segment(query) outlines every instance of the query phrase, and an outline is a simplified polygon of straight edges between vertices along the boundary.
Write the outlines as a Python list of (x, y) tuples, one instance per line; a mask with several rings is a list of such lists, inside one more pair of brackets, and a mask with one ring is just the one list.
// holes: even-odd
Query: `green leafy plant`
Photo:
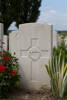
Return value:
[(19, 83), (20, 75), (18, 73), (18, 63), (16, 57), (14, 57), (8, 52), (4, 52), (2, 53), (4, 54), (0, 53), (1, 54), (0, 59), (0, 96), (7, 96), (9, 92), (13, 91), (14, 89), (18, 87)]
[[(51, 90), (52, 89), (52, 91), (55, 96), (60, 96), (60, 97), (63, 97), (65, 91), (65, 88), (67, 84), (67, 64), (65, 64), (65, 57), (62, 58), (62, 60), (61, 60), (61, 57), (62, 57), (62, 51), (60, 50), (60, 52), (59, 55), (56, 54), (56, 52), (53, 52), (52, 61), (50, 62), (50, 60), (49, 60), (49, 64), (44, 66), (46, 66), (47, 71), (50, 77)], [(62, 61), (62, 62), (61, 62)]]
[(61, 51), (61, 61), (62, 63), (62, 58), (65, 57), (65, 63), (67, 63), (67, 45), (65, 45), (65, 42), (61, 42), (56, 49), (56, 47), (53, 48), (53, 55), (54, 53), (58, 56), (57, 57), (60, 57), (58, 55), (60, 54), (60, 49)]

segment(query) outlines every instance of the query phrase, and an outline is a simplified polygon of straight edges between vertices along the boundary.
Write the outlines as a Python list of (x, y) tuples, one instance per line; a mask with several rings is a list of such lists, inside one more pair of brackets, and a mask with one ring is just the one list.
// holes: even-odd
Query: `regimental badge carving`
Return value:
[(30, 47), (28, 54), (29, 52), (29, 57), (33, 60), (38, 60), (40, 57), (40, 49), (36, 47), (32, 47), (31, 49)]

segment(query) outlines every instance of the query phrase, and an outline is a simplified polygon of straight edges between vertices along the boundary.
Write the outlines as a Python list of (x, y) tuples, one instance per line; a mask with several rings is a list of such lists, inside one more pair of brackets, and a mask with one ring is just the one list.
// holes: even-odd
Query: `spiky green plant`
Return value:
[(49, 64), (47, 65), (45, 65), (48, 73), (50, 77), (51, 88), (54, 95), (57, 96), (63, 97), (65, 89), (67, 82), (67, 64), (65, 64), (65, 60), (63, 56), (63, 59), (61, 63), (61, 50), (60, 53), (57, 57), (56, 53), (53, 53), (52, 62), (51, 60), (51, 63), (49, 59)]

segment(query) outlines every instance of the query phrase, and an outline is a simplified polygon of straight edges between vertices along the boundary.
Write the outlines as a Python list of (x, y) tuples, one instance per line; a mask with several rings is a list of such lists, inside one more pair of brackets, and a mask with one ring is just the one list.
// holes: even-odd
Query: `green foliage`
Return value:
[(67, 88), (66, 90), (67, 85), (67, 50), (65, 44), (61, 43), (58, 47), (59, 48), (55, 48), (54, 46), (53, 51), (53, 53), (51, 62), (50, 63), (50, 59), (48, 65), (45, 65), (48, 73), (50, 77), (51, 88), (54, 95), (56, 96), (63, 97), (65, 92), (66, 91), (67, 93)]
[(18, 63), (16, 58), (12, 56), (11, 55), (9, 52), (3, 52), (3, 53), (0, 57), (0, 96), (7, 96), (8, 94), (9, 93), (15, 89), (19, 86), (19, 82), (20, 76), (18, 73)]
[(54, 56), (54, 52), (57, 56), (57, 58), (60, 53), (61, 50), (61, 61), (62, 63), (62, 58), (65, 57), (65, 63), (67, 63), (67, 47), (63, 41), (59, 44), (61, 45), (58, 45), (57, 49), (55, 46), (53, 49), (53, 54)]
[(39, 6), (40, 8), (41, 2), (43, 0), (0, 0), (0, 22), (3, 22), (4, 24), (4, 30), (6, 35), (7, 33), (7, 31), (11, 23), (15, 21), (16, 23), (17, 28), (19, 26), (17, 25), (24, 23), (35, 22), (37, 20), (40, 13)]
[[(49, 64), (48, 65), (46, 65), (46, 68), (49, 75), (50, 76), (51, 89), (52, 89), (52, 91), (55, 96), (60, 96), (60, 97), (63, 97), (64, 94), (65, 88), (67, 84), (67, 64), (65, 65), (64, 57), (61, 63), (61, 51), (60, 54), (58, 55), (58, 58), (56, 54), (53, 55), (53, 57), (52, 57), (52, 62), (49, 61)], [(59, 58), (59, 59), (58, 59)]]

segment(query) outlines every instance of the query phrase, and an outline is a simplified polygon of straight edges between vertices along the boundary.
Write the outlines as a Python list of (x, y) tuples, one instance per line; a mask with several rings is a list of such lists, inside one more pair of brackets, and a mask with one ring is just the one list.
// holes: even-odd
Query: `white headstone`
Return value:
[(8, 36), (7, 35), (3, 35), (3, 50), (7, 51), (8, 45)]
[(53, 31), (53, 48), (54, 46), (57, 47), (58, 37), (58, 35), (56, 31)]
[(61, 43), (62, 39), (60, 35), (58, 33), (57, 44), (59, 45)]
[(67, 37), (66, 35), (65, 41), (65, 45), (67, 45)]
[(52, 42), (52, 30), (53, 32), (52, 26), (44, 23), (42, 24), (34, 23), (31, 23), (27, 24), (23, 24), (19, 26), (19, 30), (11, 33), (9, 37), (9, 48), (11, 53), (14, 54), (15, 51), (16, 55), (16, 56), (19, 60), (20, 70), (21, 76), (21, 80), (20, 82), (22, 89), (23, 87), (27, 89), (27, 88), (30, 89), (39, 89), (42, 85), (46, 85), (50, 86), (49, 77), (46, 70), (44, 65), (47, 64), (48, 64), (49, 57), (50, 58), (51, 58)]
[(2, 23), (0, 23), (0, 51), (3, 50), (1, 48), (3, 45), (2, 46), (3, 38), (3, 32), (4, 32), (3, 28), (4, 28)]

